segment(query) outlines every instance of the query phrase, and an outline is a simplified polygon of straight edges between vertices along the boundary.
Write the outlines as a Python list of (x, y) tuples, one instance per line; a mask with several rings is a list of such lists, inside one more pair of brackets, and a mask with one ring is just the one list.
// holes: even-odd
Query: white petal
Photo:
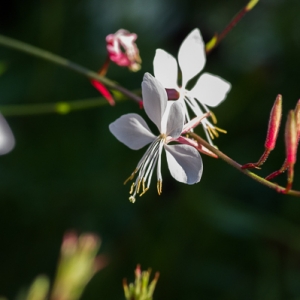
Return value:
[(231, 88), (231, 84), (223, 79), (217, 76), (207, 73), (202, 74), (193, 88), (190, 92), (191, 95), (196, 98), (201, 102), (209, 106), (214, 107), (219, 105), (226, 97)]
[(149, 118), (155, 123), (161, 133), (161, 121), (167, 105), (167, 95), (166, 91), (159, 81), (150, 74), (149, 73), (145, 73), (142, 84), (142, 88), (143, 102), (144, 108)]
[(205, 45), (201, 36), (199, 29), (194, 29), (185, 39), (181, 45), (179, 51), (178, 56), (178, 60), (182, 73), (182, 86), (186, 87), (185, 86), (188, 81), (200, 72), (203, 68), (206, 62)]
[(9, 126), (4, 117), (0, 114), (0, 155), (2, 155), (6, 154), (12, 150), (14, 148), (15, 144), (15, 139), (11, 130)]
[(154, 69), (154, 75), (156, 79), (158, 79), (165, 88), (172, 88), (177, 89), (178, 87), (177, 81), (178, 73), (178, 67), (176, 59), (171, 55), (165, 51), (161, 49), (157, 49), (153, 63)]
[(167, 136), (171, 136), (172, 138), (176, 138), (180, 136), (183, 128), (184, 120), (184, 113), (182, 104), (176, 101), (171, 105), (168, 117), (167, 124), (166, 132)]
[(203, 166), (201, 157), (198, 151), (192, 147), (187, 145), (165, 145), (165, 150), (166, 150), (168, 166), (171, 174), (177, 181), (189, 184), (193, 184), (199, 182), (201, 178), (203, 170)]
[(143, 147), (154, 140), (156, 138), (151, 132), (148, 126), (142, 117), (136, 114), (132, 113), (133, 114), (127, 114), (122, 116), (115, 121), (109, 125), (109, 129), (114, 136), (121, 142), (133, 150), (137, 150)]

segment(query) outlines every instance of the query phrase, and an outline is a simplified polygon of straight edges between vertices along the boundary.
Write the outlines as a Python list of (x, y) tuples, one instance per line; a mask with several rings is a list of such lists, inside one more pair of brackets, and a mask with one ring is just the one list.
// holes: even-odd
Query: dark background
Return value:
[[(6, 117), (17, 140), (16, 148), (9, 154), (0, 158), (0, 294), (12, 299), (41, 272), (53, 277), (63, 235), (66, 230), (74, 229), (80, 232), (93, 232), (101, 236), (102, 242), (101, 252), (109, 258), (109, 264), (91, 280), (82, 299), (123, 299), (122, 278), (133, 279), (133, 271), (137, 263), (161, 273), (154, 299), (300, 299), (300, 202), (298, 198), (281, 195), (253, 181), (222, 161), (203, 156), (204, 170), (201, 182), (191, 187), (177, 182), (171, 176), (163, 159), (163, 195), (157, 196), (154, 179), (150, 190), (133, 205), (128, 200), (128, 186), (123, 186), (123, 182), (132, 172), (144, 151), (132, 151), (117, 141), (109, 132), (108, 125), (124, 113), (135, 112), (145, 115), (132, 101), (125, 101), (113, 107), (108, 106), (61, 115), (52, 114), (33, 116)], [(138, 33), (137, 41), (143, 61), (142, 70), (136, 74), (112, 64), (107, 76), (130, 89), (139, 89), (144, 72), (153, 72), (152, 62), (156, 48), (162, 48), (176, 56), (182, 40), (194, 28), (199, 27), (205, 40), (209, 40), (215, 32), (220, 32), (247, 1), (223, 0), (202, 1), (184, 0), (106, 0), (0, 0), (0, 25), (1, 33), (48, 50), (96, 71), (106, 59), (105, 36), (122, 28)], [(262, 0), (209, 56), (205, 70), (230, 81), (233, 87), (225, 102), (215, 109), (219, 126), (228, 130), (228, 134), (220, 137), (216, 143), (222, 151), (240, 163), (256, 161), (262, 153), (270, 109), (277, 94), (283, 94), (283, 123), (289, 110), (293, 109), (299, 97), (300, 0)], [(95, 97), (99, 95), (86, 78), (71, 71), (16, 51), (0, 47), (0, 63), (7, 68), (0, 78), (0, 105), (55, 102)], [(278, 145), (259, 174), (265, 176), (281, 166), (284, 159), (283, 127), (278, 138)], [(295, 165), (294, 189), (300, 189), (299, 166)], [(286, 181), (286, 174), (276, 180), (284, 185)]]

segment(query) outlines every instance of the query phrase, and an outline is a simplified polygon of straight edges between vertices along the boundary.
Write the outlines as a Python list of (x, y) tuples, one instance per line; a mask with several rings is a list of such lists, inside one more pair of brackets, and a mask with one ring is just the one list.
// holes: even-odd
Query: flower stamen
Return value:
[(158, 196), (159, 195), (163, 194), (162, 193), (162, 180), (158, 180), (157, 185)]
[(219, 133), (218, 132), (226, 134), (228, 132), (225, 130), (215, 126), (211, 126), (210, 124), (206, 124), (206, 127), (207, 131), (209, 134), (212, 140), (213, 139), (216, 137), (219, 137)]
[(133, 182), (131, 186), (130, 191), (129, 193), (132, 194), (133, 192), (133, 188), (134, 190), (135, 183)]
[(135, 203), (136, 200), (134, 196), (130, 196), (129, 199), (129, 200), (131, 203)]
[(138, 170), (137, 167), (128, 178), (124, 181), (124, 184), (125, 186), (128, 181), (133, 179), (135, 175)]
[(212, 140), (215, 138), (213, 128), (208, 125), (206, 127), (208, 133)]
[(141, 197), (143, 195), (147, 192), (149, 188), (146, 188), (139, 196)]
[(210, 113), (210, 116), (214, 124), (217, 124), (217, 119), (215, 115), (211, 110), (208, 110), (206, 111)]

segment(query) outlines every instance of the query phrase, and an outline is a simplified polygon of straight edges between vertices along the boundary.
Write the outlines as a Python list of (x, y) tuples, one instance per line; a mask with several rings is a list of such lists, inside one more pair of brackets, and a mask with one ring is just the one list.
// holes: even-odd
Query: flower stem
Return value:
[(119, 91), (123, 94), (140, 104), (141, 98), (136, 95), (128, 90), (105, 77), (98, 74), (97, 73), (77, 64), (57, 55), (39, 48), (17, 40), (1, 35), (0, 36), (0, 45), (20, 51), (31, 55), (48, 61), (64, 67), (83, 75), (89, 78), (89, 79), (93, 79), (98, 81), (104, 84), (108, 87)]
[(213, 37), (206, 45), (206, 53), (208, 53), (212, 51), (225, 37), (233, 28), (244, 16), (246, 13), (253, 9), (253, 7), (260, 1), (258, 0), (250, 0), (246, 6), (238, 12), (235, 16), (220, 34), (218, 34), (216, 33)]
[[(29, 115), (48, 114), (53, 113), (62, 114), (66, 114), (72, 111), (87, 109), (97, 107), (103, 106), (107, 104), (107, 100), (103, 97), (93, 98), (83, 99), (65, 102), (48, 103), (38, 104), (40, 103), (34, 104), (6, 105), (0, 105), (0, 109), (1, 113), (5, 116), (24, 116)], [(115, 98), (116, 101), (121, 101), (126, 98), (117, 97), (119, 98)]]
[(241, 169), (242, 165), (239, 164), (223, 153), (222, 152), (211, 145), (199, 136), (193, 132), (189, 132), (189, 136), (196, 140), (198, 143), (204, 146), (219, 157), (219, 158), (223, 160), (241, 172), (260, 183), (280, 193), (284, 193), (290, 195), (300, 197), (300, 191), (290, 190), (286, 192), (286, 188), (278, 185), (267, 180), (247, 170)]

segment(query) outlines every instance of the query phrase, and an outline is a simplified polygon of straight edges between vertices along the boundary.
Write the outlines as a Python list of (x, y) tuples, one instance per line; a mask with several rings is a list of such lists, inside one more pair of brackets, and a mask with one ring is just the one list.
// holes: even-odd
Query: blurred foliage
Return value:
[(44, 275), (39, 275), (31, 285), (27, 292), (23, 292), (19, 294), (18, 299), (29, 300), (44, 300), (48, 299), (53, 300), (78, 300), (81, 296), (84, 289), (87, 284), (97, 271), (101, 269), (105, 264), (105, 259), (100, 257), (101, 256), (95, 257), (98, 251), (100, 246), (99, 238), (93, 234), (83, 234), (79, 236), (74, 232), (70, 232), (65, 235), (61, 248), (61, 252), (56, 275), (50, 290), (50, 283), (48, 278)]
[[(203, 156), (204, 170), (201, 182), (193, 186), (185, 186), (172, 179), (163, 160), (163, 193), (159, 198), (154, 186), (133, 205), (128, 200), (128, 186), (123, 186), (123, 182), (130, 174), (143, 154), (143, 150), (135, 152), (118, 142), (108, 131), (108, 124), (124, 113), (135, 112), (145, 115), (132, 101), (124, 101), (114, 107), (107, 106), (61, 115), (42, 115), (6, 118), (16, 136), (17, 145), (13, 152), (0, 158), (0, 227), (1, 233), (0, 268), (0, 294), (14, 300), (20, 287), (28, 287), (37, 274), (48, 274), (53, 278), (61, 239), (65, 230), (92, 231), (101, 236), (103, 252), (109, 256), (109, 265), (92, 279), (82, 296), (82, 300), (123, 299), (121, 280), (139, 263), (160, 271), (161, 277), (154, 299), (258, 299), (300, 299), (300, 199), (278, 194), (244, 176), (221, 161)], [(183, 38), (195, 27), (199, 28), (207, 42), (216, 32), (220, 32), (247, 1), (139, 0), (51, 0), (1, 0), (0, 5), (0, 23), (1, 33), (53, 52), (97, 71), (106, 58), (104, 37), (122, 27), (138, 34), (137, 42), (143, 62), (141, 71), (133, 74), (123, 67), (111, 66), (107, 76), (130, 89), (139, 89), (144, 71), (153, 72), (152, 62), (156, 48), (162, 48), (176, 56)], [(300, 96), (299, 89), (300, 68), (299, 51), (300, 44), (299, 21), (300, 2), (296, 0), (263, 0), (233, 30), (209, 56), (205, 71), (218, 75), (232, 83), (233, 88), (225, 102), (215, 109), (219, 126), (228, 130), (228, 134), (220, 137), (216, 143), (222, 151), (242, 164), (257, 160), (262, 153), (269, 112), (277, 93), (283, 94), (283, 121)], [(87, 79), (70, 71), (12, 50), (0, 48), (1, 70), (6, 67), (0, 78), (1, 105), (12, 104), (63, 102), (70, 100), (92, 98), (99, 95)], [(284, 159), (283, 130), (280, 130), (277, 148), (259, 173), (265, 176), (280, 167)], [(299, 167), (296, 163), (294, 188), (300, 189)], [(278, 182), (285, 185), (286, 176), (282, 174)]]

